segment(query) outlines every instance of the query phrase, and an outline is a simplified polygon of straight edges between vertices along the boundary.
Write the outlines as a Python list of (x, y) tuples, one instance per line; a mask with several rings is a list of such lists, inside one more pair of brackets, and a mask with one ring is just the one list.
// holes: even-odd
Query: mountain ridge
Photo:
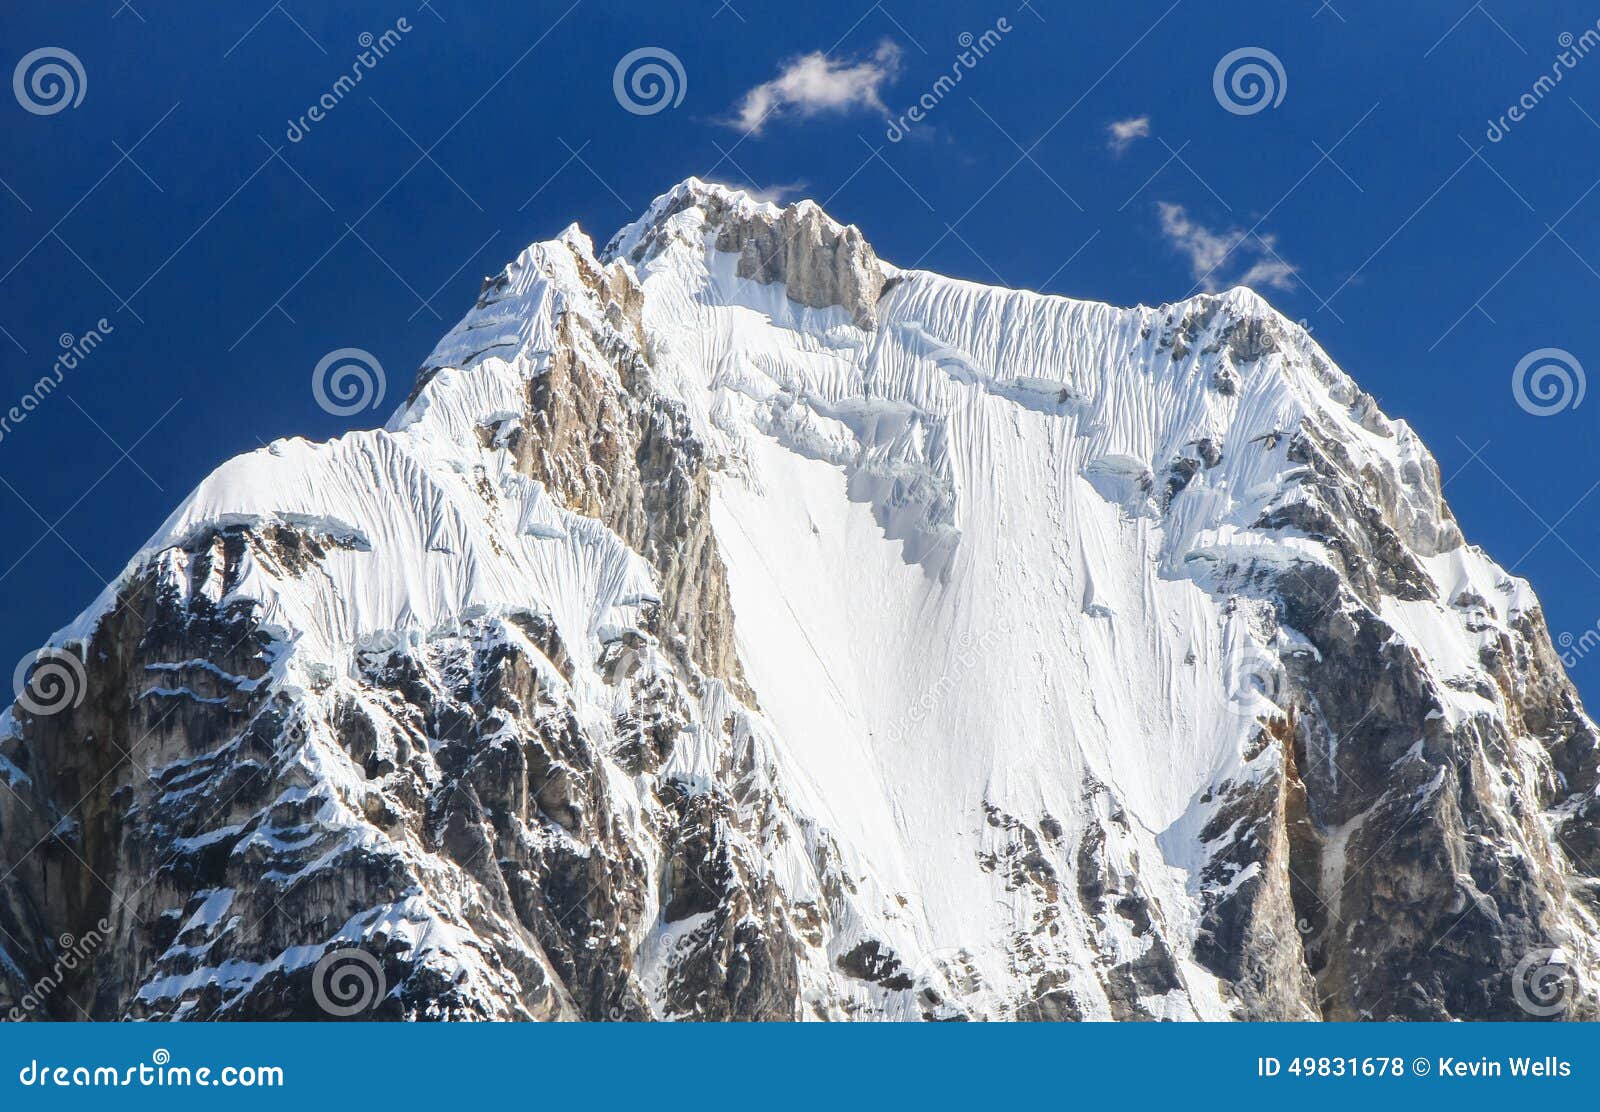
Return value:
[(118, 939), (65, 994), (91, 1015), (163, 1018), (313, 1016), (322, 957), (358, 947), (381, 966), (373, 1016), (458, 1018), (1520, 1018), (1522, 958), (1549, 950), (1570, 994), (1553, 1016), (1593, 1014), (1596, 734), (1559, 665), (1532, 592), (1462, 541), (1431, 457), (1407, 424), (1387, 419), (1307, 334), (1246, 289), (1131, 310), (898, 270), (810, 201), (781, 207), (690, 178), (596, 251), (577, 226), (518, 254), (424, 362), (411, 395), (384, 427), (327, 442), (278, 441), (214, 471), (56, 644), (79, 658), (89, 698), (57, 715), (7, 714), (0, 769), (27, 810), (0, 826), (0, 914), (10, 938), (0, 1004), (50, 962), (52, 935), (109, 914)]

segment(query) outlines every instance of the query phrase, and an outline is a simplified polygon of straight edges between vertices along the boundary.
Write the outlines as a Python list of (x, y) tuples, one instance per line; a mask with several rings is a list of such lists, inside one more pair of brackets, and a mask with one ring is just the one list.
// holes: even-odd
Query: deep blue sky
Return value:
[[(27, 420), (0, 439), (0, 662), (3, 672), (86, 605), (195, 483), (223, 459), (283, 434), (322, 438), (385, 418), (437, 337), (472, 303), (480, 281), (523, 246), (578, 220), (600, 241), (686, 175), (802, 187), (839, 218), (859, 224), (887, 260), (982, 280), (1128, 304), (1180, 299), (1195, 285), (1189, 261), (1163, 236), (1159, 205), (1182, 205), (1191, 223), (1219, 232), (1256, 227), (1298, 276), (1267, 296), (1310, 327), (1338, 362), (1434, 448), (1467, 535), (1537, 586), (1554, 632), (1579, 634), (1599, 620), (1600, 498), (1591, 449), (1600, 399), (1548, 418), (1529, 415), (1512, 400), (1511, 371), (1531, 349), (1558, 347), (1600, 371), (1600, 51), (1582, 60), (1498, 143), (1484, 132), (1555, 63), (1561, 33), (1580, 35), (1600, 13), (1580, 2), (1301, 0), (1129, 0), (1113, 5), (993, 2), (621, 3), (593, 0), (379, 2), (91, 0), (72, 4), (8, 0), (0, 14), (5, 73), (38, 46), (70, 49), (88, 76), (80, 106), (34, 116), (0, 88), (0, 412), (50, 369), (62, 333), (80, 335), (105, 316), (116, 330)], [(886, 143), (884, 119), (870, 110), (776, 121), (748, 139), (726, 123), (743, 95), (801, 53), (826, 50), (841, 64), (897, 43), (902, 67), (883, 97), (898, 114), (955, 61), (960, 33), (979, 34), (1003, 15), (1014, 28), (903, 143)], [(312, 368), (332, 348), (368, 348), (389, 372), (384, 411), (341, 420), (319, 410), (308, 387)], [(688, 76), (682, 104), (648, 117), (624, 112), (611, 90), (617, 60), (642, 45), (673, 51)], [(1250, 116), (1225, 112), (1211, 90), (1217, 60), (1240, 46), (1270, 49), (1288, 75), (1282, 103)], [(355, 61), (360, 33), (379, 34), (405, 16), (413, 30), (298, 144), (284, 132)], [(1108, 123), (1148, 115), (1151, 133), (1116, 157), (1106, 145)], [(1232, 280), (1267, 253), (1252, 246), (1219, 272)], [(1573, 670), (1591, 694), (1600, 689), (1600, 660)]]

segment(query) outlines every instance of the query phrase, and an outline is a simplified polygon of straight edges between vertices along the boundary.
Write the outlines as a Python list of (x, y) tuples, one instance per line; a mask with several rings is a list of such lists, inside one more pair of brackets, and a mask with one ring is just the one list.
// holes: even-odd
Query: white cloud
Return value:
[(1148, 116), (1139, 116), (1111, 122), (1105, 129), (1108, 135), (1108, 148), (1116, 155), (1121, 156), (1135, 141), (1150, 136), (1150, 120)]
[(888, 114), (880, 95), (882, 87), (899, 75), (901, 51), (898, 45), (887, 39), (881, 42), (871, 56), (855, 60), (835, 60), (820, 52), (807, 53), (787, 63), (778, 76), (749, 90), (739, 102), (730, 123), (752, 134), (759, 134), (767, 123), (791, 114), (803, 118), (825, 113), (867, 108)]
[[(1191, 219), (1183, 206), (1163, 202), (1158, 204), (1162, 234), (1175, 249), (1188, 258), (1194, 279), (1205, 290), (1214, 291), (1226, 285), (1244, 285), (1256, 288), (1292, 289), (1296, 268), (1277, 253), (1275, 237), (1232, 229), (1224, 231), (1213, 230)], [(1225, 281), (1222, 272), (1227, 264), (1246, 265), (1245, 270), (1235, 278)]]
[(1232, 283), (1255, 288), (1292, 289), (1296, 283), (1293, 279), (1297, 269), (1277, 254), (1272, 237), (1264, 237), (1263, 242), (1268, 254), (1257, 259), (1248, 270)]
[(808, 183), (802, 180), (786, 183), (774, 183), (764, 187), (758, 187), (754, 184), (710, 179), (706, 179), (710, 184), (723, 185), (729, 188), (743, 191), (756, 201), (782, 205), (789, 199), (802, 193), (808, 188)]

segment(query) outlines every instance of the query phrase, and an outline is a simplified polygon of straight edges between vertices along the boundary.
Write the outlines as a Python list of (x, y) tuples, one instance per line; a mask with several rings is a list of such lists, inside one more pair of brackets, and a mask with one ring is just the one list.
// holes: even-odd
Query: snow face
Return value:
[[(533, 609), (553, 615), (570, 644), (596, 649), (606, 623), (635, 624), (640, 606), (654, 594), (650, 568), (606, 529), (553, 503), (542, 486), (517, 473), (504, 446), (482, 448), (479, 434), (500, 428), (520, 412), (527, 384), (537, 374), (554, 343), (555, 320), (563, 310), (589, 308), (561, 290), (580, 286), (575, 267), (581, 258), (596, 266), (582, 238), (531, 247), (509, 269), (519, 277), (513, 291), (489, 309), (476, 312), (446, 338), (427, 365), (439, 369), (417, 400), (399, 410), (386, 429), (353, 433), (324, 444), (289, 438), (231, 460), (206, 479), (143, 547), (130, 569), (161, 552), (181, 564), (176, 548), (211, 526), (289, 524), (326, 542), (326, 580), (306, 582), (254, 563), (232, 594), (259, 602), (262, 620), (293, 635), (296, 661), (345, 666), (354, 647), (399, 630), (446, 631), (487, 614)], [(59, 643), (87, 635), (116, 591), (115, 583), (100, 602), (55, 639)]]
[[(698, 413), (730, 463), (717, 487), (716, 527), (730, 570), (741, 657), (791, 764), (814, 780), (825, 819), (847, 844), (872, 848), (872, 869), (889, 890), (913, 894), (934, 950), (965, 946), (989, 982), (1009, 977), (1002, 941), (1028, 918), (1023, 900), (971, 865), (992, 848), (985, 803), (1013, 815), (1055, 816), (1069, 845), (1081, 838), (1085, 782), (1110, 783), (1134, 820), (1130, 841), (1143, 858), (1162, 861), (1158, 835), (1185, 816), (1199, 790), (1231, 772), (1254, 721), (1232, 714), (1221, 681), (1226, 665), (1220, 604), (1181, 573), (1189, 553), (1250, 524), (1286, 464), (1283, 447), (1248, 446), (1253, 435), (1297, 421), (1299, 400), (1277, 367), (1258, 368), (1233, 402), (1206, 390), (1212, 360), (1173, 361), (1158, 345), (1161, 316), (911, 274), (888, 296), (876, 333), (856, 329), (842, 311), (804, 309), (780, 288), (736, 278), (732, 260), (686, 233), (642, 268), (647, 323), (667, 380)], [(1223, 459), (1164, 528), (1149, 489), (1135, 511), (1103, 496), (1088, 475), (1105, 462), (1156, 473), (1202, 437), (1223, 443)], [(1179, 929), (1190, 927), (1181, 861), (1147, 873)], [(1224, 311), (1270, 313), (1244, 290), (1233, 292)], [(941, 525), (949, 535), (943, 551), (926, 538)]]
[[(1306, 333), (1245, 288), (1160, 309), (1123, 309), (886, 268), (898, 281), (879, 303), (877, 329), (862, 330), (843, 309), (807, 309), (779, 286), (743, 279), (692, 206), (670, 217), (665, 245), (641, 263), (646, 325), (668, 384), (693, 410), (727, 462), (717, 485), (716, 529), (729, 565), (741, 657), (790, 768), (802, 769), (820, 796), (811, 806), (847, 844), (869, 848), (872, 871), (889, 891), (912, 893), (926, 946), (963, 949), (991, 985), (1015, 976), (1014, 960), (997, 943), (1029, 922), (1027, 900), (969, 864), (996, 849), (984, 808), (1058, 820), (1064, 844), (1081, 844), (1095, 818), (1083, 806), (1086, 784), (1107, 784), (1129, 819), (1128, 848), (1175, 935), (1192, 937), (1208, 788), (1257, 775), (1244, 755), (1261, 727), (1244, 687), (1286, 658), (1318, 651), (1270, 613), (1243, 614), (1229, 584), (1247, 569), (1333, 568), (1325, 546), (1291, 528), (1261, 528), (1268, 516), (1316, 496), (1290, 435), (1309, 422), (1349, 453), (1351, 472), (1368, 475), (1433, 587), (1416, 599), (1383, 598), (1380, 611), (1435, 679), (1455, 716), (1502, 714), (1495, 699), (1462, 691), (1461, 676), (1483, 677), (1479, 654), (1530, 601), (1527, 587), (1463, 544), (1440, 499), (1433, 462), (1406, 425), (1388, 422)], [(1203, 973), (1190, 970), (1191, 992), (1177, 1013), (1209, 1016)], [(1468, 616), (1449, 604), (1464, 592), (1489, 601)], [(633, 228), (611, 250), (622, 257), (639, 241)]]
[[(1250, 784), (1282, 769), (1281, 750), (1264, 757), (1258, 742), (1285, 662), (1319, 650), (1238, 587), (1253, 574), (1343, 573), (1307, 523), (1347, 508), (1326, 505), (1302, 436), (1338, 446), (1336, 464), (1362, 481), (1416, 568), (1405, 597), (1380, 590), (1369, 600), (1446, 695), (1448, 715), (1506, 717), (1480, 666), (1481, 650), (1535, 604), (1527, 587), (1462, 542), (1439, 498), (1436, 469), (1409, 428), (1386, 420), (1308, 336), (1245, 288), (1163, 307), (1129, 309), (974, 284), (849, 256), (839, 288), (881, 291), (868, 312), (795, 296), (797, 283), (751, 279), (746, 255), (720, 250), (717, 219), (776, 222), (781, 210), (693, 180), (663, 196), (599, 256), (576, 226), (517, 257), (428, 358), (420, 387), (384, 427), (319, 444), (287, 439), (224, 464), (179, 507), (129, 567), (161, 561), (174, 581), (187, 581), (184, 541), (215, 525), (294, 526), (326, 549), (317, 576), (296, 576), (252, 558), (226, 597), (248, 600), (285, 645), (271, 682), (295, 690), (357, 689), (362, 645), (450, 638), (478, 619), (523, 612), (549, 617), (577, 665), (569, 684), (585, 718), (605, 728), (618, 709), (596, 662), (663, 591), (655, 569), (603, 524), (570, 508), (518, 468), (511, 446), (530, 391), (565, 344), (637, 343), (650, 354), (653, 389), (682, 407), (714, 460), (711, 517), (731, 593), (738, 658), (759, 706), (741, 707), (723, 684), (708, 683), (692, 716), (717, 724), (736, 708), (738, 729), (792, 812), (792, 834), (763, 862), (793, 903), (826, 900), (818, 855), (833, 854), (855, 895), (835, 908), (822, 952), (805, 957), (804, 993), (823, 1012), (845, 1000), (883, 1015), (918, 1015), (911, 992), (867, 990), (837, 973), (863, 942), (882, 943), (917, 980), (1001, 1017), (1037, 995), (1045, 972), (1070, 991), (1086, 1019), (1118, 1016), (1100, 973), (1172, 949), (1177, 979), (1133, 992), (1142, 1013), (1163, 1018), (1227, 1018), (1229, 992), (1191, 957), (1206, 898), (1228, 898), (1259, 874), (1253, 862), (1208, 895), (1201, 878), (1215, 847), (1202, 840), (1219, 784)], [(642, 981), (664, 1013), (665, 969), (701, 920), (659, 921), (638, 943)], [(495, 976), (438, 917), (394, 911), (442, 962), (490, 985)], [(1096, 914), (1082, 892), (1089, 857), (1156, 921)], [(708, 728), (678, 746), (668, 769), (684, 783), (710, 785), (718, 763)], [(603, 293), (608, 279), (643, 291), (637, 336)], [(86, 640), (115, 597), (114, 587), (57, 640)], [(214, 928), (232, 897), (219, 891), (184, 930)], [(1353, 819), (1322, 866), (1337, 887)], [(844, 229), (809, 209), (798, 226), (843, 237)], [(219, 974), (243, 984), (263, 971), (230, 967)], [(181, 697), (154, 674), (148, 697)], [(147, 996), (194, 987), (176, 981), (146, 986)], [(322, 778), (344, 777), (330, 747)], [(637, 790), (617, 773), (619, 799)]]

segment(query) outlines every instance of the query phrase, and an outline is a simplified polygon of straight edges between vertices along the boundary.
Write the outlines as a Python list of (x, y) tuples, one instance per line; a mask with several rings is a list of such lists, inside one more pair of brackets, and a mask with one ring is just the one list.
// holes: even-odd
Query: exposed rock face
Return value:
[[(626, 269), (618, 264), (600, 272), (575, 255), (586, 288), (607, 311), (603, 324), (564, 314), (547, 370), (529, 383), (524, 427), (509, 431), (506, 442), (520, 472), (542, 483), (572, 511), (601, 521), (655, 567), (662, 590), (663, 628), (672, 631), (672, 646), (709, 675), (728, 682), (747, 703), (753, 700), (739, 673), (725, 573), (711, 530), (706, 449), (692, 429), (683, 406), (657, 394), (651, 386), (639, 316), (641, 294)], [(492, 312), (496, 303), (491, 299), (478, 308)]]
[[(523, 252), (440, 344), (389, 427), (320, 445), (285, 440), (227, 464), (195, 492), (98, 602), (55, 641), (72, 690), (57, 708), (30, 691), (0, 722), (0, 1011), (18, 1018), (1005, 1019), (1593, 1018), (1600, 957), (1600, 750), (1530, 591), (1461, 540), (1430, 456), (1299, 331), (1245, 291), (1129, 312), (900, 272), (809, 202), (782, 209), (691, 180), (595, 254), (578, 230)], [(339, 958), (360, 964), (365, 981), (337, 980)]]
[(686, 183), (659, 200), (641, 223), (622, 233), (607, 247), (606, 254), (640, 264), (660, 253), (678, 230), (671, 219), (693, 209), (704, 221), (688, 227), (713, 229), (715, 250), (737, 256), (737, 276), (764, 284), (782, 284), (789, 299), (814, 309), (843, 308), (861, 329), (874, 328), (878, 300), (891, 280), (857, 227), (837, 225), (813, 202), (805, 201), (780, 209), (773, 205), (753, 206), (730, 198), (727, 194)]
[[(1304, 949), (1299, 1005), (1327, 1019), (1523, 1019), (1532, 1014), (1499, 974), (1544, 948), (1560, 950), (1571, 969), (1557, 1016), (1595, 1018), (1596, 1000), (1584, 971), (1594, 969), (1596, 896), (1591, 865), (1567, 844), (1595, 808), (1596, 732), (1554, 656), (1541, 610), (1515, 599), (1507, 577), (1494, 604), (1472, 590), (1452, 595), (1431, 577), (1424, 559), (1462, 551), (1461, 534), (1442, 498), (1437, 467), (1408, 430), (1398, 434), (1363, 393), (1350, 405), (1354, 420), (1379, 437), (1401, 440), (1402, 465), (1390, 471), (1360, 465), (1325, 421), (1309, 417), (1292, 437), (1287, 459), (1306, 468), (1294, 489), (1260, 519), (1262, 528), (1297, 531), (1320, 542), (1332, 568), (1232, 568), (1230, 585), (1270, 609), (1275, 627), (1297, 631), (1314, 650), (1285, 653), (1261, 739), (1275, 766), (1270, 776), (1236, 795), (1212, 820), (1214, 834), (1228, 823), (1256, 824), (1254, 838), (1237, 837), (1212, 869), (1258, 863), (1261, 876), (1210, 907), (1216, 933), (1209, 963), (1231, 975), (1242, 953), (1280, 958)], [(1450, 606), (1478, 649), (1472, 672), (1441, 676), (1392, 619), (1396, 602)], [(1239, 932), (1264, 931), (1269, 940), (1250, 946)], [(1264, 1018), (1295, 1010), (1281, 1002), (1262, 1010)], [(1452, 691), (1481, 703), (1466, 714)], [(1280, 985), (1283, 977), (1262, 975), (1256, 985)]]

